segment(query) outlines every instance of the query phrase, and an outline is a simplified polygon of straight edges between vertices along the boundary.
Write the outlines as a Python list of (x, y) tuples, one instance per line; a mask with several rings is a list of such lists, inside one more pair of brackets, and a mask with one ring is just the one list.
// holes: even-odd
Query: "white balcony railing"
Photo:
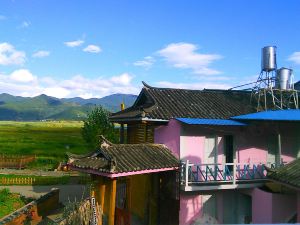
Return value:
[[(251, 163), (241, 163), (233, 162), (235, 163), (213, 164), (193, 164), (188, 161), (181, 163), (181, 185), (187, 186), (203, 184), (212, 184), (217, 183), (231, 184), (235, 185), (239, 182), (252, 181), (266, 179), (267, 170), (266, 169), (266, 164), (260, 163), (255, 164)], [(268, 164), (267, 166), (271, 168), (275, 168), (275, 164)]]

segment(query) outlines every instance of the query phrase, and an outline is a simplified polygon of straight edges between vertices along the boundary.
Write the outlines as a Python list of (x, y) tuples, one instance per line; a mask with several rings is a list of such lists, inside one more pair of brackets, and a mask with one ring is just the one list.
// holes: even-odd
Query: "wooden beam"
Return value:
[(115, 178), (111, 180), (110, 191), (110, 203), (108, 219), (108, 225), (114, 225), (115, 219), (115, 214), (116, 198), (116, 184), (117, 180)]

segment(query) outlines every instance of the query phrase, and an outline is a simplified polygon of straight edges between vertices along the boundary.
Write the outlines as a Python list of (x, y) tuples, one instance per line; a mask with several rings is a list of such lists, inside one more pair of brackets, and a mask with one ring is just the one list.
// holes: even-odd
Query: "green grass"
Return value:
[(10, 192), (9, 189), (5, 188), (4, 189), (0, 189), (0, 218), (4, 217), (4, 216), (9, 214), (20, 208), (26, 204), (27, 203), (25, 199), (20, 196), (19, 194), (13, 193)]
[(72, 121), (65, 121), (59, 122), (55, 121), (51, 122), (22, 122), (0, 121), (0, 154), (25, 155), (49, 156), (56, 158), (62, 158), (65, 156), (65, 152), (70, 152), (78, 154), (86, 153), (88, 151), (85, 143), (81, 135), (81, 128), (84, 124), (82, 122)]
[(70, 121), (24, 122), (4, 121), (0, 121), (0, 154), (17, 155), (37, 155), (37, 160), (29, 164), (27, 168), (34, 169), (52, 170), (57, 167), (59, 163), (65, 159), (65, 152), (71, 152), (75, 154), (83, 154), (89, 152), (86, 144), (81, 135), (81, 129), (83, 125), (83, 122), (75, 121)]

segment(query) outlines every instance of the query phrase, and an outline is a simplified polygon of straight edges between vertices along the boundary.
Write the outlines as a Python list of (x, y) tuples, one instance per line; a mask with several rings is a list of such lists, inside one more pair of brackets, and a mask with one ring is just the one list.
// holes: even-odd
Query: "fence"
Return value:
[(23, 169), (29, 163), (35, 160), (36, 158), (36, 156), (34, 155), (18, 156), (8, 155), (1, 154), (3, 155), (0, 155), (0, 168), (18, 169)]
[(63, 225), (77, 224), (88, 225), (102, 225), (102, 219), (103, 213), (101, 208), (97, 203), (93, 204), (92, 199), (88, 198), (81, 202), (77, 202), (71, 203), (65, 207), (62, 220), (56, 224)]

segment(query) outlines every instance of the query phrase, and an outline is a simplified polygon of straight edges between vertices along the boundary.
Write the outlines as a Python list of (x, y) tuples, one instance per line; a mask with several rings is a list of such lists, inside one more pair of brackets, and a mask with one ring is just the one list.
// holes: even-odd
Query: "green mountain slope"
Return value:
[(102, 98), (84, 99), (80, 98), (60, 99), (53, 97), (45, 95), (41, 95), (34, 97), (25, 97), (15, 96), (4, 93), (0, 95), (0, 120), (16, 120), (21, 121), (44, 120), (81, 120), (85, 118), (88, 112), (90, 112), (95, 105), (101, 105), (107, 109), (112, 112), (118, 111), (120, 108), (120, 104), (123, 100), (127, 107), (131, 106), (135, 100), (137, 96), (133, 95), (117, 94), (112, 95)]

